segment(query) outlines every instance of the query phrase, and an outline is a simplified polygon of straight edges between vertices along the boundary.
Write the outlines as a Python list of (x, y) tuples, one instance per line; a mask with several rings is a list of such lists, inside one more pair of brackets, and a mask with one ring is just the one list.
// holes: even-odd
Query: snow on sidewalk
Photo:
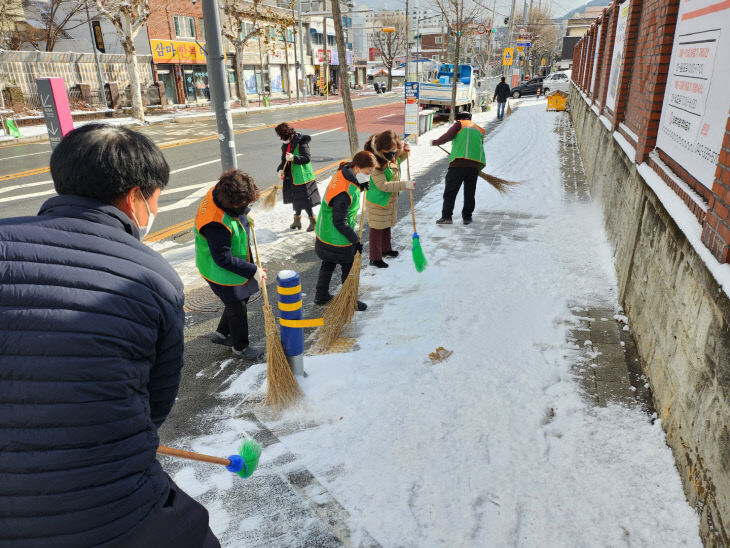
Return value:
[[(276, 513), (284, 499), (272, 492), (268, 503), (243, 515), (240, 502), (297, 471), (308, 470), (322, 488), (310, 497), (315, 505), (323, 489), (347, 511), (352, 545), (372, 539), (383, 546), (571, 546), (700, 546), (697, 516), (687, 503), (658, 419), (653, 423), (641, 409), (614, 404), (595, 408), (582, 397), (572, 370), (578, 351), (566, 342), (577, 321), (570, 308), (616, 302), (616, 281), (598, 204), (570, 199), (561, 175), (559, 119), (567, 113), (546, 113), (544, 103), (525, 100), (486, 142), (489, 173), (526, 182), (506, 198), (498, 195), (485, 183), (479, 184), (474, 224), (465, 227), (459, 222), (460, 193), (453, 226), (435, 226), (441, 207), (441, 187), (436, 187), (418, 203), (419, 232), (430, 266), (419, 275), (406, 252), (386, 270), (364, 269), (361, 280), (361, 295), (371, 308), (355, 315), (356, 346), (351, 353), (305, 357), (308, 377), (301, 380), (307, 402), (277, 418), (258, 407), (255, 414), (281, 441), (265, 448), (255, 479), (242, 481), (207, 465), (185, 464), (172, 477), (209, 508), (213, 530), (226, 546), (300, 544), (299, 522)], [(234, 452), (236, 440), (258, 428), (253, 420), (238, 416), (246, 401), (265, 393), (265, 364), (258, 364), (238, 376), (226, 392), (216, 416), (201, 418), (216, 424), (212, 435), (180, 443), (194, 450), (215, 453)], [(427, 356), (440, 346), (454, 352), (447, 360), (433, 364)], [(409, 217), (396, 227), (393, 239), (403, 241), (411, 234)], [(276, 518), (278, 537), (261, 536)]]

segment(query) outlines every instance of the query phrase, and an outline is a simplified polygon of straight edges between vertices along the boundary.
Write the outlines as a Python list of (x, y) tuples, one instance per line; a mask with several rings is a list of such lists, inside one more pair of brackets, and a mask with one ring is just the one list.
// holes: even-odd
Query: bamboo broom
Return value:
[[(270, 191), (263, 200), (261, 207), (264, 210), (270, 210), (275, 207), (279, 186), (276, 184), (272, 186)], [(286, 161), (283, 169), (284, 173), (290, 161)]]
[[(493, 186), (496, 190), (502, 194), (507, 194), (511, 187), (519, 184), (519, 182), (511, 181), (499, 178), (493, 175), (488, 174), (482, 171), (480, 171), (478, 175), (483, 179)], [(439, 145), (437, 145), (441, 150), (450, 155), (450, 151), (447, 150)]]
[[(357, 306), (357, 298), (359, 290), (359, 280), (361, 268), (361, 253), (356, 251), (353, 264), (347, 278), (343, 283), (341, 289), (328, 305), (323, 315), (324, 325), (319, 328), (319, 337), (314, 349), (320, 352), (327, 351), (338, 338), (344, 329), (351, 321)], [(366, 197), (362, 196), (363, 203), (361, 213), (359, 232), (359, 238), (361, 243), (366, 207)]]
[[(413, 194), (413, 190), (409, 190), (410, 203), (413, 228), (412, 255), (413, 261), (417, 272), (422, 272), (428, 264), (420, 243), (420, 238), (417, 232), (416, 225)], [(409, 155), (406, 158), (408, 180), (411, 180)]]
[[(265, 281), (262, 282), (261, 289), (264, 301), (263, 310), (265, 323), (268, 385), (265, 404), (277, 410), (281, 410), (298, 400), (303, 394), (290, 367), (282, 346), (276, 322), (272, 308), (269, 302)], [(251, 226), (251, 233), (253, 238), (256, 257), (256, 265), (262, 269), (254, 226)]]

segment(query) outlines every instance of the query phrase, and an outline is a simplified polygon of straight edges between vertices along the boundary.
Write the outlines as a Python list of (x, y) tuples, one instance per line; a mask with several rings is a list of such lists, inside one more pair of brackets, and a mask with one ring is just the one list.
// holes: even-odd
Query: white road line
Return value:
[(324, 131), (314, 134), (311, 135), (311, 137), (314, 137), (328, 133), (336, 131), (343, 129), (343, 127), (338, 127), (336, 128)]
[(213, 163), (220, 162), (220, 159), (215, 159), (209, 161), (181, 168), (171, 171), (170, 172), (171, 175), (174, 174), (184, 171), (211, 164)]
[(47, 154), (49, 155), (51, 154), (47, 151), (43, 151), (43, 152), (32, 153), (20, 155), (9, 157), (4, 158), (0, 158), (0, 161), (5, 160), (15, 159), (30, 156), (43, 154)]
[(378, 117), (377, 119), (381, 119), (390, 117), (398, 115), (400, 113), (394, 113), (390, 114)]
[(51, 180), (48, 180), (39, 182), (21, 184), (0, 188), (0, 193), (4, 193), (18, 189), (49, 184), (51, 184), (54, 182)]
[(173, 192), (180, 192), (184, 190), (188, 190), (197, 186), (197, 190), (196, 190), (182, 199), (170, 204), (158, 207), (158, 213), (188, 207), (198, 202), (208, 191), (211, 185), (215, 184), (218, 181), (212, 181), (198, 184), (169, 190), (164, 193), (168, 195)]
[(9, 197), (4, 198), (0, 198), (0, 203), (6, 202), (17, 201), (25, 199), (48, 195), (55, 194), (55, 189), (51, 189), (53, 190), (39, 192)]

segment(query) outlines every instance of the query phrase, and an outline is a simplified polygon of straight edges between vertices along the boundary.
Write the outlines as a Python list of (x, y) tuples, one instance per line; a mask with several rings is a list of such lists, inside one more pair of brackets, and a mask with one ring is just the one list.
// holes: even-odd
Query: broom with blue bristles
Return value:
[[(420, 238), (417, 232), (414, 207), (413, 191), (409, 190), (413, 228), (412, 253), (412, 257), (417, 272), (423, 272), (428, 264), (420, 243)], [(408, 180), (411, 180), (409, 156), (407, 156), (406, 159)]]

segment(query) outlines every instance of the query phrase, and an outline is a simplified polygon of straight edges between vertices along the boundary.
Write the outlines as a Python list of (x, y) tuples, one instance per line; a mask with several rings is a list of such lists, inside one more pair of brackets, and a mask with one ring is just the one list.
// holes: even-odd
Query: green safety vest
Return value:
[[(246, 284), (249, 280), (242, 276), (218, 266), (213, 260), (208, 243), (204, 236), (200, 234), (196, 225), (195, 230), (196, 265), (201, 275), (207, 280), (219, 285), (234, 286)], [(245, 229), (240, 221), (224, 213), (220, 222), (231, 231), (231, 254), (250, 263), (248, 236)]]
[(482, 166), (486, 165), (486, 161), (483, 143), (484, 135), (484, 130), (474, 123), (469, 120), (461, 120), (460, 122), (462, 127), (453, 141), (450, 156), (450, 161), (457, 159), (467, 159), (479, 162)]
[[(313, 169), (310, 162), (299, 165), (292, 162), (291, 165), (293, 184), (298, 185), (306, 184), (315, 180)], [(299, 156), (299, 145), (297, 145), (293, 153), (295, 156)]]
[(351, 203), (347, 215), (347, 222), (354, 230), (356, 223), (357, 214), (360, 203), (360, 191), (358, 187), (345, 178), (340, 169), (336, 174), (331, 181), (325, 194), (325, 199), (322, 201), (316, 223), (315, 232), (318, 239), (324, 243), (335, 246), (341, 247), (353, 245), (341, 232), (334, 227), (332, 216), (332, 209), (329, 204), (332, 199), (345, 190), (351, 198)]
[[(392, 192), (383, 191), (376, 186), (371, 177), (370, 182), (369, 189), (366, 194), (367, 201), (379, 207), (384, 208), (388, 206), (392, 197)], [(392, 169), (388, 166), (383, 171), (386, 177), (386, 182), (391, 182), (393, 179), (393, 174)], [(402, 161), (399, 160), (399, 166)]]

